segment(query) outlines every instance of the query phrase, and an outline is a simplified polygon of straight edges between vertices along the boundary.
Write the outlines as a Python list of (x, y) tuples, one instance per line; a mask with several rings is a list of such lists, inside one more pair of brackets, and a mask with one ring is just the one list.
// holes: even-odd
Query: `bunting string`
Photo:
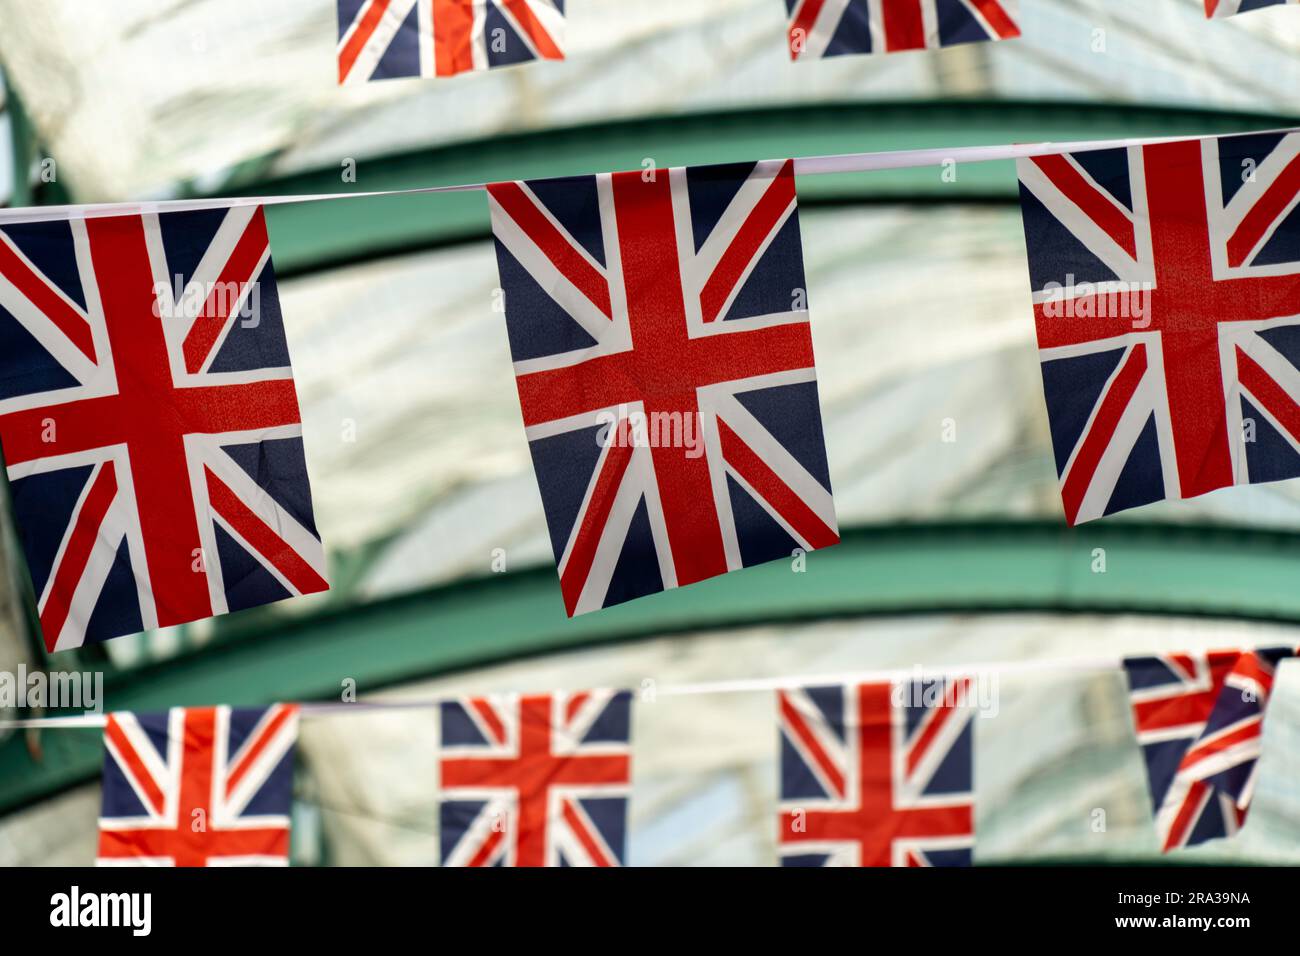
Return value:
[[(983, 663), (917, 668), (900, 668), (826, 674), (781, 676), (655, 686), (645, 692), (656, 697), (679, 697), (741, 693), (774, 692), (812, 686), (881, 683), (910, 679), (949, 679), (963, 676), (992, 675), (999, 677), (1046, 673), (1101, 673), (1122, 668), (1122, 656), (1106, 656)], [(375, 712), (432, 709), (464, 695), (444, 694), (439, 696), (408, 700), (311, 701), (297, 704), (303, 718), (337, 716), (342, 713)], [(40, 728), (59, 729), (102, 728), (106, 722), (106, 714), (88, 714), (0, 721), (0, 729)]]
[[(842, 174), (942, 166), (946, 163), (973, 163), (1003, 161), (1180, 142), (1206, 134), (1189, 133), (1180, 136), (955, 147), (848, 153), (793, 158), (795, 175)], [(0, 209), (0, 226), (53, 221), (296, 204), (352, 199), (403, 197), (486, 190), (488, 183), (476, 183), (355, 192), (148, 200), (94, 204), (73, 204)], [(1294, 131), (1289, 129), (1272, 129), (1241, 135), (1266, 135)]]

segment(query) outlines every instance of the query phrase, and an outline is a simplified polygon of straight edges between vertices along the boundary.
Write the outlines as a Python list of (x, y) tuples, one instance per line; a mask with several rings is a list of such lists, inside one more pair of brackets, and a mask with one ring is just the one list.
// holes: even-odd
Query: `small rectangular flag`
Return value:
[(792, 162), (768, 161), (727, 166), (654, 170), (492, 185), (488, 191), (509, 337), (526, 430), (569, 616), (838, 542), (816, 383)]
[(288, 865), (294, 753), (297, 735), (298, 709), (293, 705), (278, 704), (267, 708), (174, 708), (166, 712), (145, 714), (117, 713), (109, 715), (104, 737), (105, 751), (98, 865), (197, 866)]
[(1257, 762), (1261, 752), (1264, 715), (1280, 661), (1295, 655), (1295, 649), (1283, 647), (1127, 658), (1124, 663), (1139, 743), (1142, 749), (1162, 852), (1233, 835), (1243, 826), (1255, 787)]
[(1003, 40), (1020, 36), (1018, 0), (785, 0), (788, 14), (788, 40), (791, 59), (798, 60), (853, 54), (886, 53), (944, 47), (973, 42)]
[(1229, 136), (1019, 160), (1021, 199), (1045, 396), (1066, 518), (1073, 524), (1163, 499), (1189, 498), (1235, 484), (1270, 482), (1300, 475), (1300, 132)]
[(1300, 0), (1205, 0), (1207, 18), (1221, 18), (1274, 6), (1287, 5), (1300, 5)]
[(339, 84), (347, 84), (393, 78), (446, 76), (519, 64), (538, 59), (563, 60), (565, 21), (564, 0), (338, 0), (338, 37)]
[(780, 740), (780, 853), (783, 866), (971, 866), (974, 841), (973, 751), (973, 708), (970, 700), (971, 678), (948, 680), (903, 680), (881, 683), (803, 688), (778, 692)]
[(47, 650), (55, 651), (153, 628), (174, 625), (326, 589), (323, 547), (314, 524), (298, 407), (262, 207), (237, 207), (205, 211), (83, 219), (0, 226), (0, 434), (17, 525), (34, 587)]
[(631, 693), (626, 691), (589, 691), (585, 692), (461, 699), (441, 704), (441, 781), (440, 826), (441, 856), (443, 866), (620, 866), (625, 864), (627, 803), (631, 780), (630, 733)]

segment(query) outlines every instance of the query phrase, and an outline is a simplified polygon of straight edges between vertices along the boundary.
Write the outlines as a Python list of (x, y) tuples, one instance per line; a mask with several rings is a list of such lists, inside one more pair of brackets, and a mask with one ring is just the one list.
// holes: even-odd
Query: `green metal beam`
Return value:
[[(908, 525), (849, 531), (839, 546), (807, 555), (807, 571), (795, 574), (788, 562), (776, 562), (572, 620), (565, 617), (553, 568), (537, 568), (454, 584), (301, 620), (257, 612), (240, 615), (224, 641), (199, 653), (108, 678), (106, 706), (113, 710), (148, 710), (213, 703), (252, 705), (277, 700), (329, 699), (338, 696), (343, 679), (353, 678), (362, 694), (411, 680), (542, 654), (676, 633), (878, 615), (988, 612), (1131, 613), (1300, 622), (1300, 589), (1295, 586), (1300, 536), (1273, 532), (1111, 522), (1070, 529), (1051, 522)], [(0, 746), (0, 815), (95, 777), (100, 759), (98, 736), (85, 730), (45, 732), (45, 762), (33, 762), (20, 735)], [(1093, 572), (1097, 548), (1106, 551), (1106, 573)]]
[[(636, 169), (649, 157), (658, 167), (864, 151), (1157, 136), (1217, 134), (1283, 127), (1300, 123), (1298, 116), (1110, 105), (948, 100), (808, 106), (649, 118), (509, 135), (358, 162), (356, 183), (343, 183), (341, 166), (277, 179), (227, 184), (226, 192), (258, 195), (362, 192)], [(377, 198), (273, 207), (267, 210), (278, 274), (286, 275), (487, 236), (488, 220), (484, 196), (474, 192), (426, 196)], [(1016, 179), (1010, 162), (995, 162), (958, 168), (956, 181), (946, 182), (934, 168), (809, 177), (800, 182), (801, 203), (888, 201), (929, 202), (1012, 201), (1016, 195)]]
[(33, 131), (21, 103), (11, 88), (6, 93), (6, 105), (9, 118), (12, 150), (11, 155), (13, 184), (9, 204), (13, 206), (22, 206), (31, 204), (33, 200), (30, 178), (31, 166), (37, 154), (37, 148)]

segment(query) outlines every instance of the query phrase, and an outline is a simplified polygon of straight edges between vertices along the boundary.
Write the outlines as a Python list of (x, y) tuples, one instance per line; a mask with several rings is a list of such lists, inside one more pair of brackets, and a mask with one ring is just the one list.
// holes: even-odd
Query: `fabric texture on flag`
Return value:
[(566, 604), (570, 616), (838, 542), (816, 383), (792, 162), (765, 162), (494, 184), (488, 190), (509, 338), (526, 430)]
[(199, 866), (288, 865), (294, 751), (297, 737), (298, 707), (280, 704), (265, 708), (205, 707), (144, 714), (114, 713), (106, 721), (98, 865)]
[(315, 528), (299, 414), (263, 212), (260, 206), (214, 210), (0, 226), (0, 439), (11, 484), (14, 513), (35, 591), (47, 649), (60, 650), (161, 626), (173, 625), (326, 589), (323, 547)]
[(339, 37), (338, 42), (339, 83), (346, 84), (393, 78), (446, 76), (519, 64), (538, 59), (563, 60), (565, 20), (564, 0), (338, 0)]
[(462, 699), (441, 704), (441, 751), (440, 832), (442, 864), (446, 866), (621, 866), (625, 862), (627, 805), (631, 768), (630, 745), (631, 692), (625, 691), (586, 692)]
[(1022, 206), (1045, 395), (1066, 517), (1072, 524), (1164, 499), (1189, 498), (1235, 484), (1270, 482), (1300, 475), (1300, 144), (1300, 133), (1244, 135), (1043, 157), (1019, 161)]
[(1207, 18), (1222, 18), (1275, 6), (1288, 5), (1300, 5), (1300, 0), (1205, 0)]
[(1280, 661), (1295, 655), (1294, 648), (1265, 648), (1256, 650), (1179, 654), (1129, 658), (1124, 661), (1138, 740), (1145, 761), (1159, 839), (1163, 852), (1234, 835), (1244, 823), (1255, 787), (1258, 758), (1261, 752), (1264, 715)]
[(813, 687), (778, 692), (780, 760), (779, 852), (784, 866), (970, 866), (974, 844), (973, 725), (969, 677), (946, 680), (901, 680), (890, 683)]
[(1015, 38), (1020, 35), (1018, 0), (785, 0), (788, 14), (788, 45), (792, 60), (809, 59), (854, 54), (888, 53), (924, 49), (934, 49), (967, 43)]

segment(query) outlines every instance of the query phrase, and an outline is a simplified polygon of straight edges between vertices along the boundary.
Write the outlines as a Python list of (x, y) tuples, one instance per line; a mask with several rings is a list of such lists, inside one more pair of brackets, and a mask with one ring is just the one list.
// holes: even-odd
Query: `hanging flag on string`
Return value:
[(970, 866), (974, 839), (972, 680), (962, 678), (950, 680), (908, 680), (858, 685), (815, 687), (777, 692), (780, 750), (780, 855), (784, 866)]
[(1208, 18), (1221, 18), (1274, 6), (1289, 5), (1300, 5), (1300, 0), (1205, 0), (1206, 12)]
[(247, 206), (206, 211), (54, 221), (0, 227), (0, 433), (17, 525), (34, 586), (46, 647), (53, 651), (326, 590), (323, 546), (315, 529), (297, 404), (263, 210)]
[(338, 0), (339, 39), (338, 44), (339, 84), (347, 84), (393, 78), (446, 76), (519, 64), (538, 59), (564, 59), (564, 0), (355, 0)]
[(1022, 206), (1047, 408), (1066, 517), (1073, 524), (1162, 499), (1190, 498), (1230, 485), (1276, 481), (1300, 474), (1300, 167), (1300, 133), (1243, 135), (1019, 160)]
[(493, 185), (488, 189), (510, 343), (526, 429), (557, 564), (565, 607), (571, 616), (838, 542), (818, 400), (792, 166), (787, 160), (725, 166), (655, 170)]
[(788, 42), (791, 58), (795, 60), (854, 54), (886, 53), (945, 47), (974, 42), (1010, 39), (1020, 36), (1018, 0), (785, 0), (788, 14)]
[(1162, 852), (1234, 835), (1244, 823), (1256, 785), (1257, 761), (1262, 749), (1264, 715), (1280, 662), (1296, 653), (1290, 648), (1262, 648), (1258, 650), (1179, 654), (1128, 658), (1124, 662), (1139, 743), (1142, 749)]
[(630, 730), (631, 692), (625, 691), (589, 691), (585, 692), (461, 699), (441, 705), (440, 798), (441, 858), (444, 866), (620, 866), (625, 864), (627, 803), (631, 783)]
[(204, 707), (145, 714), (119, 713), (108, 716), (104, 737), (105, 752), (98, 865), (200, 866), (223, 865), (288, 865), (293, 766), (298, 716), (297, 706), (280, 704), (267, 708)]

